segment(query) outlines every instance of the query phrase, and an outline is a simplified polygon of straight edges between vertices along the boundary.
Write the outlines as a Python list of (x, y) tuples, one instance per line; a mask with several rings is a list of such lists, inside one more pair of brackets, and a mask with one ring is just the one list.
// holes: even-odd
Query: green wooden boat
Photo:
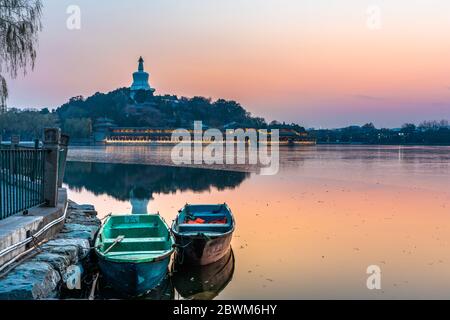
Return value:
[(95, 246), (97, 255), (99, 259), (99, 266), (105, 279), (117, 292), (129, 296), (138, 296), (148, 292), (159, 285), (166, 275), (171, 256), (173, 252), (174, 240), (165, 221), (158, 214), (153, 215), (113, 215), (106, 220), (97, 237)]

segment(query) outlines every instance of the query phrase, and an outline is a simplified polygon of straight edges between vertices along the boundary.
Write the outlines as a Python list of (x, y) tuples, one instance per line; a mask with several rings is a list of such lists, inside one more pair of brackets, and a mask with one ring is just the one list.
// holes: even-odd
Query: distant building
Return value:
[[(106, 128), (99, 134), (95, 133), (95, 137), (99, 139), (95, 141), (110, 144), (140, 144), (163, 143), (178, 143), (172, 140), (173, 128), (138, 127), (119, 127), (115, 126), (107, 127), (95, 125), (95, 128)], [(310, 136), (307, 132), (301, 132), (291, 129), (279, 129), (279, 140), (280, 144), (291, 144), (312, 145), (316, 144), (316, 140)], [(191, 134), (193, 142), (194, 140), (194, 133), (192, 129), (187, 129)], [(225, 128), (221, 128), (224, 135), (223, 139), (226, 141)], [(248, 128), (243, 130), (246, 131), (252, 128)], [(206, 126), (203, 130), (209, 129)], [(208, 143), (211, 141), (202, 141)]]
[(117, 127), (113, 120), (105, 117), (100, 118), (96, 119), (95, 123), (93, 127), (94, 131), (94, 141), (97, 142), (102, 142), (106, 141), (109, 135), (110, 130), (116, 127)]
[(130, 89), (131, 91), (131, 98), (135, 99), (134, 98), (137, 92), (142, 90), (150, 93), (153, 94), (155, 90), (149, 85), (149, 73), (145, 72), (144, 69), (144, 61), (142, 57), (138, 60), (138, 71), (134, 72), (133, 75), (133, 82)]

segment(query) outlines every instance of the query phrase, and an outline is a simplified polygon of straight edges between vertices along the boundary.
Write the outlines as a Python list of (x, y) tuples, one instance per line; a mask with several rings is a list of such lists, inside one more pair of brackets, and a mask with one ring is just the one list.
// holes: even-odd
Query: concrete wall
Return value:
[[(60, 188), (58, 194), (57, 207), (38, 207), (30, 209), (27, 216), (20, 214), (15, 215), (0, 221), (0, 251), (29, 237), (35, 234), (46, 225), (63, 215), (67, 204), (67, 190)], [(64, 220), (62, 222), (54, 226), (37, 239), (37, 242), (41, 241), (45, 239), (49, 239), (56, 235), (64, 226)], [(30, 247), (30, 243), (26, 246), (23, 246), (0, 258), (0, 266), (12, 259)]]

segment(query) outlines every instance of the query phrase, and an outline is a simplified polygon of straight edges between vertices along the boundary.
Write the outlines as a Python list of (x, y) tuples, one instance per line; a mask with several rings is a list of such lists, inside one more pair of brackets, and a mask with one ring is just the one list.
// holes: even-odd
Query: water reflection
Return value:
[(66, 169), (65, 182), (70, 189), (80, 192), (83, 188), (97, 195), (106, 194), (119, 201), (131, 201), (133, 214), (147, 214), (148, 203), (153, 199), (153, 194), (168, 194), (180, 191), (187, 191), (202, 192), (207, 191), (214, 187), (219, 190), (234, 189), (250, 176), (249, 173), (212, 170), (193, 168), (186, 168), (148, 165), (120, 164), (104, 163), (69, 162)]
[(161, 283), (155, 288), (146, 294), (142, 296), (138, 297), (130, 297), (124, 296), (119, 292), (117, 292), (111, 287), (101, 278), (101, 280), (99, 285), (98, 296), (95, 298), (99, 300), (124, 299), (149, 300), (175, 300), (175, 292), (172, 280), (168, 274)]
[[(212, 264), (204, 266), (196, 266), (182, 265), (175, 262), (172, 265), (171, 270), (164, 279), (160, 285), (141, 297), (133, 297), (123, 296), (120, 292), (114, 291), (101, 277), (100, 281), (97, 299), (101, 300), (116, 299), (162, 300), (186, 299), (189, 300), (211, 300), (217, 297), (227, 286), (231, 281), (233, 277), (235, 269), (235, 257), (231, 247), (229, 253), (218, 261)], [(177, 298), (175, 295), (175, 289), (178, 294)]]
[(133, 188), (130, 192), (130, 202), (132, 206), (132, 214), (148, 214), (148, 208), (149, 202), (153, 199), (152, 195), (149, 194), (145, 188), (141, 187), (135, 187), (137, 188)]
[(173, 276), (172, 280), (175, 288), (182, 298), (192, 300), (211, 300), (218, 296), (232, 280), (235, 268), (235, 260), (233, 251), (231, 248), (228, 254), (218, 261), (212, 264), (204, 266), (194, 266), (174, 264), (173, 267)]

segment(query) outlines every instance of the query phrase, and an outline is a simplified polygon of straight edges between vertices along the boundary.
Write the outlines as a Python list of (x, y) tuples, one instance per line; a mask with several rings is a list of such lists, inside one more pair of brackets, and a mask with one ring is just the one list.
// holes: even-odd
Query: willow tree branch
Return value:
[[(18, 70), (22, 70), (25, 74), (28, 67), (34, 68), (36, 56), (36, 48), (38, 40), (38, 34), (41, 29), (42, 4), (41, 0), (0, 0), (0, 74), (4, 69), (11, 78), (17, 77)], [(5, 104), (8, 93), (7, 84), (3, 73), (0, 77), (0, 104)]]

